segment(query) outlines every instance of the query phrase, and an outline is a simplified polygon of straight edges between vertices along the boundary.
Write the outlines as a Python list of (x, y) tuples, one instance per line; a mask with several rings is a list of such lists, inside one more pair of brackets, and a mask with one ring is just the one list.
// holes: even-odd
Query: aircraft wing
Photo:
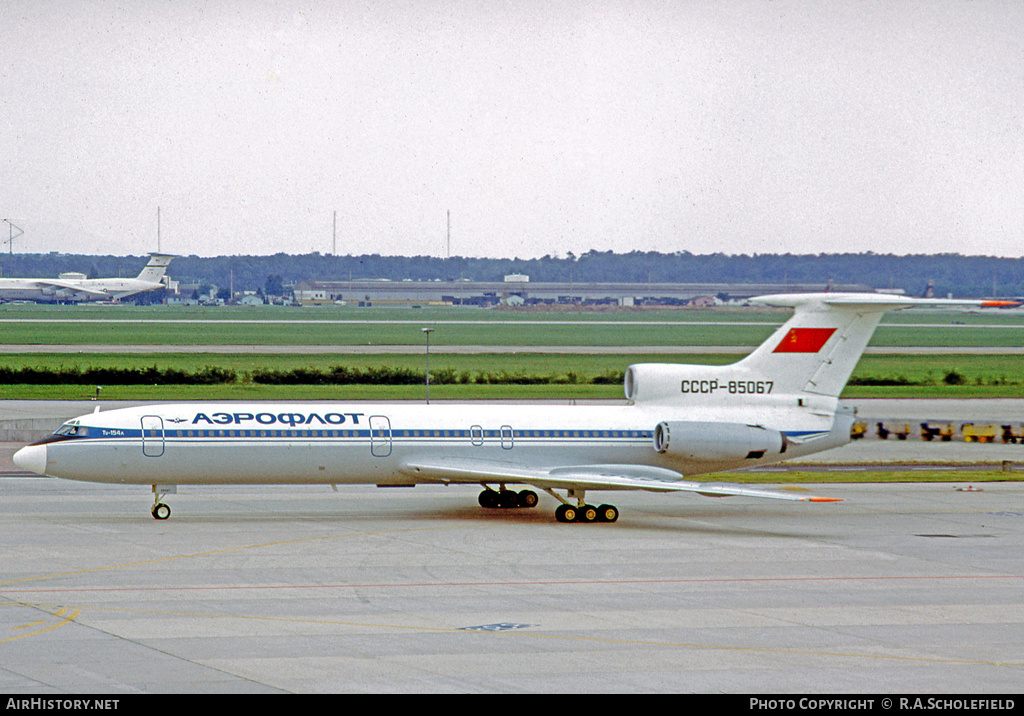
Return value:
[(423, 482), (468, 483), (506, 482), (528, 484), (541, 489), (610, 490), (643, 490), (661, 492), (682, 491), (717, 497), (728, 496), (744, 496), (810, 502), (843, 501), (838, 498), (818, 497), (799, 492), (755, 487), (737, 484), (688, 481), (678, 472), (658, 467), (623, 464), (536, 467), (510, 462), (468, 459), (438, 460), (413, 460), (403, 463), (402, 472)]
[(109, 298), (110, 296), (107, 292), (85, 287), (73, 282), (68, 282), (56, 280), (38, 279), (36, 284), (41, 288), (46, 287), (51, 288), (68, 290), (96, 297), (104, 297)]

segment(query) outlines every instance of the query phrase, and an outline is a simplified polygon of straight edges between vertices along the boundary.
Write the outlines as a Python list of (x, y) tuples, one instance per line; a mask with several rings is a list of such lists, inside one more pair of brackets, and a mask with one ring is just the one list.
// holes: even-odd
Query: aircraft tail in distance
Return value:
[(173, 258), (177, 255), (162, 254), (158, 253), (150, 253), (150, 260), (142, 270), (137, 278), (138, 280), (159, 283), (165, 274), (168, 266)]

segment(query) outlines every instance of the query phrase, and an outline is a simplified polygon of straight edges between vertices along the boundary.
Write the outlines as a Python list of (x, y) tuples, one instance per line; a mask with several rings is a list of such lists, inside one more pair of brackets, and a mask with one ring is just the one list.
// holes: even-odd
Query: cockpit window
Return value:
[(88, 435), (88, 428), (84, 426), (80, 426), (76, 424), (64, 424), (55, 431), (54, 435), (59, 436), (73, 437), (78, 436), (84, 436)]

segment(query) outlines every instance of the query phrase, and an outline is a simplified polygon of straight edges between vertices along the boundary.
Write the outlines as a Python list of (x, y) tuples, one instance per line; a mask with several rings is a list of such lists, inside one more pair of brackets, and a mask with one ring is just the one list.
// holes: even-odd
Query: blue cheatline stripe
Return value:
[[(539, 441), (555, 439), (626, 440), (645, 440), (653, 437), (653, 431), (643, 430), (553, 430), (549, 429), (525, 430), (516, 429), (512, 433), (495, 430), (476, 431), (461, 429), (374, 429), (341, 429), (319, 430), (246, 428), (242, 429), (182, 429), (176, 428), (161, 430), (146, 429), (144, 437), (142, 429), (111, 429), (82, 426), (76, 435), (61, 436), (67, 440), (86, 439), (167, 439), (275, 438), (280, 439), (312, 438), (323, 439), (354, 439), (391, 436), (394, 441), (425, 439), (507, 439)], [(788, 438), (804, 438), (828, 435), (829, 430), (812, 430), (808, 431), (782, 431)]]
[(68, 440), (87, 439), (109, 440), (114, 439), (139, 440), (143, 438), (172, 440), (177, 439), (266, 438), (286, 439), (305, 438), (334, 439), (357, 438), (384, 437), (390, 435), (392, 440), (400, 441), (410, 439), (484, 439), (549, 440), (553, 439), (628, 440), (645, 440), (653, 437), (653, 430), (516, 430), (512, 432), (497, 430), (478, 431), (459, 429), (374, 429), (341, 429), (319, 430), (246, 428), (242, 429), (183, 429), (175, 428), (162, 430), (152, 429), (118, 429), (81, 426), (78, 434), (62, 436)]
[(782, 431), (787, 438), (794, 439), (807, 439), (823, 437), (829, 435), (831, 431), (827, 430), (816, 430), (814, 431)]

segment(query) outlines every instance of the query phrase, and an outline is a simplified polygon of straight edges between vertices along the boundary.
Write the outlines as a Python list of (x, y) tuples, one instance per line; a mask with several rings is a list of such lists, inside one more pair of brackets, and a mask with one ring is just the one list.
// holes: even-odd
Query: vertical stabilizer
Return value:
[(142, 270), (138, 276), (138, 280), (146, 281), (154, 283), (159, 283), (165, 274), (166, 270), (172, 259), (177, 256), (174, 255), (151, 253), (149, 262)]
[[(755, 302), (777, 306), (792, 306), (795, 310), (793, 316), (764, 343), (740, 362), (737, 366), (774, 376), (778, 392), (793, 394), (804, 393), (835, 397), (841, 393), (883, 314), (888, 310), (905, 305), (900, 298), (872, 294), (794, 294), (756, 298)], [(885, 303), (873, 299), (884, 298)]]
[(794, 315), (765, 342), (736, 366), (775, 376), (780, 393), (806, 393), (835, 398), (839, 396), (872, 336), (883, 314), (891, 310), (917, 306), (961, 306), (1002, 307), (1016, 305), (1014, 301), (1000, 301), (917, 299), (885, 294), (843, 293), (789, 294), (758, 297), (751, 302), (774, 306), (794, 307)]

